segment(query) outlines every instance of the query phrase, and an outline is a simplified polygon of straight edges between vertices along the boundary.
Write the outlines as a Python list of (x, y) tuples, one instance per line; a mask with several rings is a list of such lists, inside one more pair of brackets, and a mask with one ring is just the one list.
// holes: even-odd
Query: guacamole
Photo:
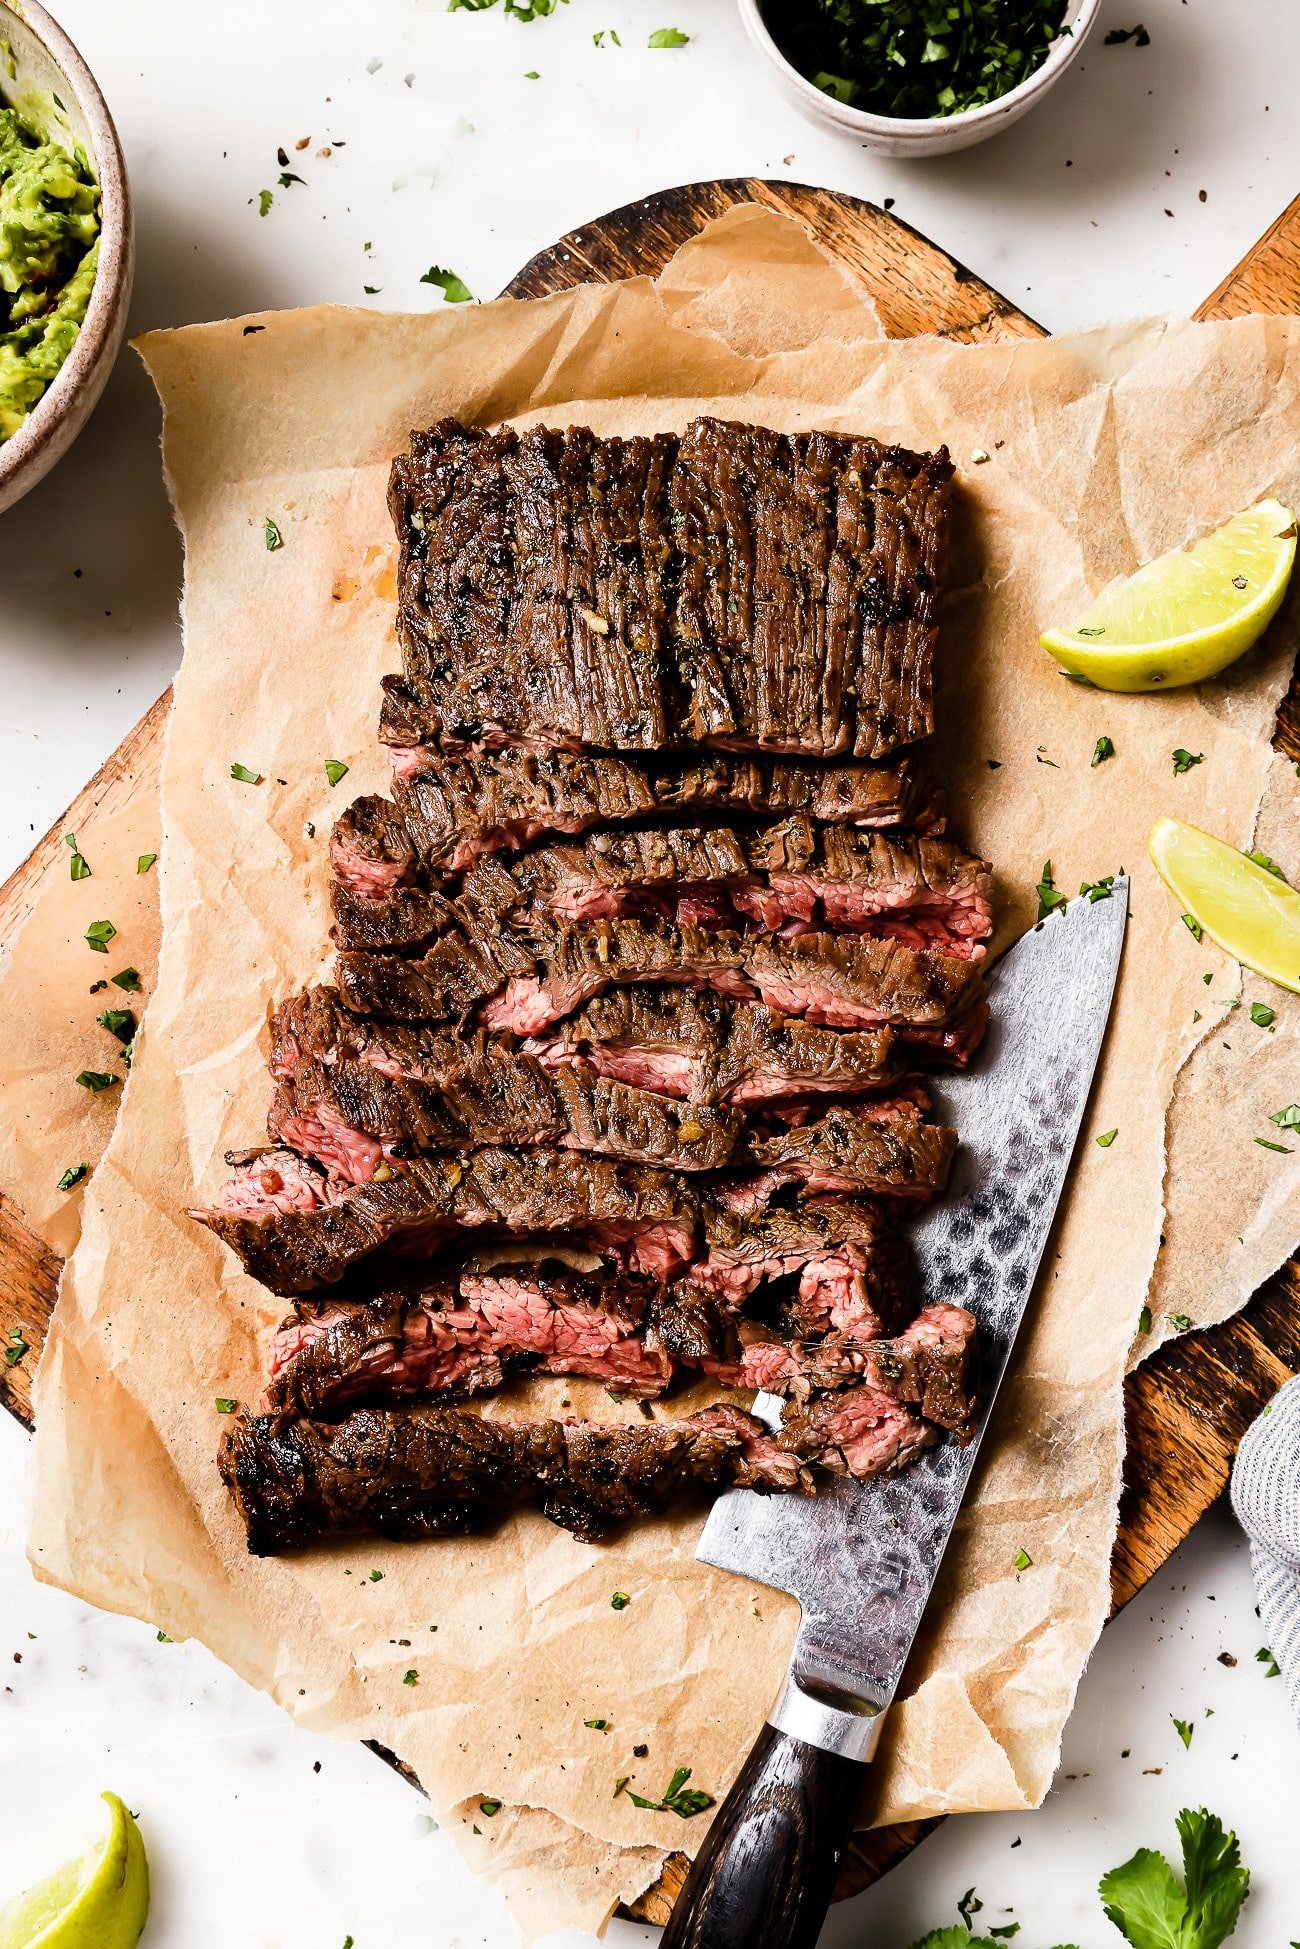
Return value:
[(12, 437), (58, 372), (73, 345), (84, 318), (97, 264), (99, 229), (99, 190), (83, 154), (65, 149), (13, 108), (0, 108), (0, 444)]

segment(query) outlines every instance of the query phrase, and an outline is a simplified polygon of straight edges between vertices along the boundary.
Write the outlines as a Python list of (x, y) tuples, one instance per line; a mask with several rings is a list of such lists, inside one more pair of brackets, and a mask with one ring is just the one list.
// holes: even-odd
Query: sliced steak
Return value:
[(587, 428), (481, 431), (448, 420), (411, 438), (410, 452), (393, 463), (388, 500), (401, 546), (398, 629), (405, 673), (403, 742), (645, 751), (697, 746), (878, 757), (932, 730), (931, 659), (947, 540), (950, 464), (946, 451), (921, 456), (869, 440), (697, 420), (683, 437), (599, 441)]
[(937, 1431), (897, 1400), (864, 1382), (839, 1392), (817, 1396), (786, 1409), (779, 1441), (782, 1448), (802, 1461), (833, 1473), (863, 1480), (902, 1468), (937, 1439)]
[(409, 1021), (454, 1022), (477, 1017), (487, 1028), (536, 1036), (612, 986), (662, 982), (762, 1002), (774, 1011), (822, 1026), (860, 1030), (888, 1026), (938, 1059), (958, 1063), (968, 1060), (986, 1025), (982, 983), (976, 962), (931, 952), (918, 952), (895, 941), (811, 933), (784, 941), (634, 920), (576, 922), (530, 943), (505, 928), (475, 922), (473, 936), (446, 936), (417, 958), (345, 951), (337, 959), (337, 982), (346, 1006), (355, 1012)]
[(723, 1296), (731, 1308), (754, 1311), (788, 1338), (819, 1337), (834, 1331), (861, 1340), (877, 1339), (900, 1328), (907, 1317), (911, 1266), (907, 1249), (885, 1208), (859, 1199), (828, 1200), (792, 1198), (792, 1187), (766, 1175), (712, 1188), (704, 1213), (705, 1250), (692, 1261), (687, 1275), (693, 1287)]
[(247, 1271), (274, 1292), (291, 1296), (335, 1283), (353, 1266), (379, 1253), (381, 1266), (395, 1259), (426, 1259), (456, 1234), (475, 1229), (494, 1237), (559, 1233), (600, 1253), (622, 1269), (665, 1276), (689, 1261), (696, 1240), (699, 1202), (688, 1181), (668, 1172), (568, 1152), (512, 1151), (485, 1147), (457, 1157), (417, 1156), (388, 1178), (345, 1188), (299, 1164), (299, 1184), (314, 1187), (317, 1204), (284, 1209), (261, 1181), (282, 1176), (286, 1154), (274, 1152), (240, 1166), (215, 1207), (190, 1213), (237, 1254)]
[(418, 1406), (386, 1410), (361, 1408), (336, 1423), (238, 1415), (223, 1439), (218, 1464), (247, 1527), (250, 1552), (268, 1556), (332, 1536), (370, 1532), (405, 1538), (473, 1533), (513, 1507), (539, 1501), (543, 1514), (587, 1542), (600, 1540), (633, 1518), (661, 1512), (692, 1489), (740, 1486), (782, 1491), (806, 1486), (806, 1473), (789, 1448), (774, 1440), (760, 1422), (732, 1407), (719, 1407), (679, 1420), (635, 1424), (488, 1420), (464, 1409)]
[(746, 1148), (756, 1165), (800, 1178), (810, 1192), (860, 1192), (871, 1196), (929, 1200), (943, 1192), (959, 1139), (955, 1129), (923, 1123), (906, 1100), (899, 1106), (887, 1099), (865, 1099), (857, 1107), (836, 1106), (814, 1120), (770, 1136), (750, 1135)]
[(549, 1145), (690, 1171), (718, 1169), (732, 1161), (741, 1137), (742, 1111), (683, 1104), (570, 1065), (550, 1072), (533, 1057), (491, 1049), (468, 1052), (462, 1067), (436, 1085), (390, 1074), (365, 1061), (297, 1062), (292, 1078), (277, 1088), (267, 1124), (272, 1139), (318, 1160), (334, 1178), (356, 1184), (369, 1183), (378, 1174), (405, 1169), (408, 1157), (422, 1151), (460, 1151), (477, 1144)]
[(430, 746), (397, 743), (391, 746), (396, 811), (369, 811), (387, 802), (363, 800), (344, 814), (336, 833), (345, 853), (357, 852), (361, 871), (354, 881), (347, 859), (335, 858), (335, 870), (361, 893), (371, 858), (409, 875), (417, 861), (428, 870), (459, 874), (484, 852), (521, 850), (553, 837), (636, 823), (676, 821), (706, 813), (775, 817), (801, 812), (828, 823), (939, 832), (945, 823), (945, 794), (907, 757), (889, 764), (838, 763), (827, 765), (726, 753), (675, 758), (667, 753), (645, 760), (608, 754), (506, 750), (443, 754)]
[[(479, 910), (481, 890), (487, 888), (495, 915), (527, 933), (558, 921), (635, 918), (714, 929), (794, 935), (818, 931), (897, 939), (914, 948), (979, 959), (992, 925), (989, 867), (946, 839), (895, 835), (846, 827), (822, 827), (799, 815), (758, 828), (698, 827), (603, 832), (574, 843), (546, 846), (517, 860), (509, 868), (511, 887), (500, 867), (471, 874), (465, 890), (472, 914)], [(400, 880), (400, 861), (393, 861), (394, 885), (376, 893), (374, 863), (360, 857), (352, 843), (360, 880), (337, 881), (332, 891), (336, 938), (341, 946), (407, 953), (458, 928), (458, 909), (441, 894)]]

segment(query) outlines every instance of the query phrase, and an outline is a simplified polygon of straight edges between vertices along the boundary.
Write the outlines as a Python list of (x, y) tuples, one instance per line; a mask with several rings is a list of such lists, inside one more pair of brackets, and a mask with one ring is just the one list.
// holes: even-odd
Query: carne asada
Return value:
[(650, 760), (619, 755), (507, 749), (444, 755), (431, 745), (392, 744), (395, 810), (406, 833), (388, 832), (387, 801), (364, 799), (338, 822), (331, 846), (336, 871), (345, 881), (351, 878), (350, 855), (389, 861), (409, 843), (413, 862), (432, 872), (463, 873), (482, 852), (522, 849), (556, 836), (581, 834), (591, 829), (712, 814), (747, 814), (769, 819), (800, 811), (826, 823), (938, 833), (945, 823), (945, 796), (908, 757), (887, 764), (847, 763), (813, 765), (803, 761), (715, 752), (679, 759), (657, 754)]
[(932, 730), (931, 656), (947, 540), (950, 463), (946, 451), (925, 455), (818, 432), (792, 435), (704, 418), (680, 436), (599, 440), (586, 428), (484, 431), (448, 420), (413, 437), (393, 466), (388, 499), (400, 543), (398, 631), (417, 742), (655, 751), (694, 746), (878, 757)]

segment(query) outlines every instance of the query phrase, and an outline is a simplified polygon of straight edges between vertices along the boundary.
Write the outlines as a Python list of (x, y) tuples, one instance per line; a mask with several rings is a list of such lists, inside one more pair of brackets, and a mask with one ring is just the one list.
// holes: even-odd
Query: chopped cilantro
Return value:
[(627, 1607), (631, 1600), (629, 1595), (622, 1591), (616, 1590), (613, 1594), (611, 1600), (611, 1608), (616, 1611), (620, 1611)]
[(1270, 1115), (1270, 1120), (1283, 1129), (1300, 1130), (1300, 1104), (1294, 1103)]
[(649, 49), (673, 49), (682, 47), (688, 44), (690, 36), (675, 28), (662, 28), (651, 33), (647, 43)]
[(997, 1926), (991, 1926), (988, 1931), (989, 1937), (995, 1939), (1008, 1939), (1020, 1932), (1021, 1924), (1017, 1921), (1008, 1924)]
[(1285, 877), (1281, 869), (1270, 856), (1260, 851), (1249, 851), (1246, 856), (1261, 868), (1280, 880), (1284, 880)]
[[(1203, 929), (1200, 923), (1189, 913), (1184, 912), (1180, 917), (1198, 943), (1203, 937)], [(1210, 977), (1206, 977), (1207, 982)]]
[(403, 1684), (412, 1687), (418, 1684), (418, 1672), (414, 1667), (406, 1671), (403, 1678)]
[(1171, 1720), (1182, 1742), (1186, 1748), (1190, 1748), (1194, 1731), (1194, 1726), (1193, 1722), (1182, 1720), (1171, 1714)]
[(287, 171), (282, 171), (278, 179), (279, 186), (286, 188), (296, 184), (305, 186), (305, 179), (293, 172)]
[(71, 850), (70, 871), (70, 878), (75, 882), (91, 877), (91, 869), (80, 851), (75, 833), (67, 833), (65, 837), (65, 842)]
[(233, 1398), (217, 1396), (215, 1400), (215, 1408), (218, 1413), (225, 1415), (235, 1413), (238, 1404)]
[(259, 215), (264, 218), (272, 207), (274, 199), (272, 191), (268, 189), (262, 189), (259, 193)]
[(606, 1732), (611, 1729), (611, 1723), (606, 1718), (592, 1718), (583, 1721), (585, 1728)]
[(86, 932), (84, 938), (93, 951), (106, 954), (109, 941), (116, 936), (117, 930), (110, 920), (99, 920), (91, 923)]
[(367, 295), (378, 295), (381, 291), (383, 287), (376, 287), (368, 285), (363, 285), (363, 293)]
[(1105, 35), (1103, 45), (1109, 46), (1133, 42), (1136, 47), (1145, 47), (1150, 45), (1150, 34), (1143, 24), (1140, 23), (1131, 29), (1112, 29)]
[(76, 1075), (74, 1080), (93, 1094), (101, 1093), (119, 1083), (121, 1079), (112, 1073), (84, 1070)]
[(1080, 887), (1080, 896), (1086, 896), (1091, 904), (1111, 897), (1115, 874), (1101, 877), (1096, 883), (1083, 882)]
[(1150, 1332), (1152, 1325), (1152, 1315), (1150, 1306), (1144, 1304), (1139, 1315), (1139, 1331), (1145, 1334)]
[(502, 1804), (498, 1799), (484, 1799), (479, 1804), (480, 1812), (487, 1817), (494, 1817), (499, 1810)]
[(1255, 1660), (1266, 1666), (1265, 1676), (1269, 1678), (1280, 1675), (1280, 1669), (1269, 1647), (1260, 1647), (1255, 1654)]
[(157, 861), (158, 855), (155, 851), (138, 855), (136, 869), (137, 875), (146, 874)]
[(160, 1629), (156, 1630), (156, 1641), (163, 1644), (172, 1644), (174, 1641), (170, 1636)]
[(330, 759), (325, 761), (324, 767), (328, 782), (331, 787), (336, 786), (348, 772), (349, 768), (347, 764), (337, 759)]
[(230, 775), (233, 780), (256, 786), (262, 782), (263, 774), (254, 771), (240, 763), (236, 762), (230, 766)]
[(420, 282), (436, 286), (442, 290), (446, 302), (454, 304), (471, 301), (473, 296), (469, 288), (459, 276), (450, 270), (434, 265), (421, 275)]
[(957, 1905), (958, 1912), (964, 1925), (969, 1929), (971, 1924), (971, 1917), (982, 1910), (984, 1906), (983, 1902), (978, 1896), (973, 1885), (965, 1893)]
[(693, 1769), (687, 1767), (679, 1767), (674, 1772), (667, 1788), (661, 1798), (656, 1800), (639, 1795), (630, 1789), (627, 1776), (621, 1777), (616, 1783), (614, 1798), (626, 1790), (629, 1799), (639, 1808), (652, 1811), (672, 1811), (684, 1819), (692, 1817), (714, 1804), (712, 1796), (700, 1789), (685, 1787)]
[(1256, 1135), (1254, 1142), (1261, 1147), (1284, 1154), (1292, 1154), (1292, 1148)]
[(1171, 1325), (1180, 1332), (1189, 1330), (1192, 1326), (1192, 1322), (1189, 1316), (1180, 1312), (1175, 1312), (1168, 1316)]
[(1032, 1566), (1032, 1559), (1028, 1552), (1022, 1547), (1017, 1550), (1013, 1560), (1016, 1571), (1023, 1571)]
[(1236, 1834), (1225, 1830), (1216, 1815), (1184, 1808), (1177, 1817), (1184, 1873), (1182, 1886), (1163, 1854), (1148, 1848), (1139, 1849), (1130, 1860), (1103, 1876), (1098, 1887), (1105, 1914), (1135, 1949), (1217, 1949), (1234, 1928), (1249, 1886), (1249, 1872), (1242, 1868)]
[(380, 1569), (372, 1569), (369, 1573), (369, 1581), (373, 1583), (383, 1580), (384, 1574)]
[(89, 1162), (82, 1162), (67, 1169), (58, 1180), (57, 1189), (68, 1192), (88, 1176), (91, 1168)]
[(1067, 897), (1053, 886), (1052, 864), (1049, 858), (1044, 864), (1039, 882), (1035, 890), (1037, 894), (1039, 905), (1037, 919), (1040, 923), (1054, 910), (1065, 905)]
[(1105, 1148), (1109, 1148), (1117, 1135), (1117, 1127), (1105, 1132), (1099, 1134), (1096, 1141), (1099, 1146)]
[(8, 1333), (6, 1346), (4, 1350), (6, 1366), (11, 1368), (17, 1365), (30, 1349), (20, 1330), (15, 1328)]
[(540, 73), (536, 70), (525, 71), (524, 78), (531, 80), (535, 80), (540, 79)]
[(280, 529), (273, 519), (268, 515), (264, 519), (264, 538), (265, 546), (268, 552), (274, 552), (283, 547), (283, 537)]
[(1091, 764), (1094, 768), (1115, 754), (1115, 747), (1111, 738), (1107, 735), (1103, 735), (1097, 739)]
[(110, 978), (116, 986), (128, 992), (138, 992), (141, 988), (141, 981), (137, 969), (129, 966)]
[(1204, 761), (1204, 754), (1194, 754), (1181, 747), (1175, 749), (1172, 755), (1173, 772), (1175, 776), (1181, 775)]
[(1271, 1026), (1275, 1018), (1275, 1012), (1272, 1007), (1253, 1001), (1250, 1006), (1250, 1014), (1252, 1022), (1258, 1026), (1266, 1028)]
[(136, 1032), (137, 1023), (133, 1011), (128, 1008), (107, 1008), (97, 1018), (98, 1024), (124, 1044), (130, 1043)]

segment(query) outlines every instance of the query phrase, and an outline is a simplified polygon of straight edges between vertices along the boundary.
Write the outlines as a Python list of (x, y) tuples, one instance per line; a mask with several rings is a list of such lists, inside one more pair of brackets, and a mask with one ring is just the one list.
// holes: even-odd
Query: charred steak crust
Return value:
[(591, 828), (713, 814), (777, 817), (800, 812), (831, 824), (941, 832), (947, 815), (944, 793), (907, 757), (888, 764), (811, 762), (719, 752), (675, 759), (667, 753), (645, 760), (621, 755), (508, 749), (444, 755), (434, 747), (403, 743), (398, 736), (392, 746), (394, 806), (382, 812), (388, 801), (359, 800), (337, 823), (333, 844), (336, 869), (346, 879), (353, 852), (363, 861), (373, 848), (408, 874), (418, 866), (435, 873), (462, 873), (483, 852), (526, 848), (557, 836), (581, 834)]
[(448, 420), (413, 436), (392, 469), (388, 499), (400, 545), (398, 630), (408, 688), (407, 733), (450, 749), (485, 742), (640, 751), (700, 746), (877, 758), (933, 729), (931, 665), (939, 588), (946, 560), (950, 463), (946, 450), (927, 455), (819, 432), (791, 435), (704, 418), (678, 436), (600, 440), (586, 428), (482, 431)]
[(508, 1509), (539, 1501), (543, 1515), (587, 1541), (599, 1541), (633, 1518), (660, 1512), (692, 1489), (737, 1485), (784, 1490), (806, 1486), (805, 1470), (756, 1420), (734, 1408), (714, 1408), (687, 1419), (635, 1425), (549, 1421), (527, 1423), (486, 1420), (466, 1410), (418, 1405), (397, 1410), (359, 1409), (335, 1423), (270, 1416), (236, 1418), (221, 1444), (219, 1465), (247, 1527), (250, 1552), (267, 1556), (331, 1536), (368, 1531), (399, 1538), (475, 1533)]

